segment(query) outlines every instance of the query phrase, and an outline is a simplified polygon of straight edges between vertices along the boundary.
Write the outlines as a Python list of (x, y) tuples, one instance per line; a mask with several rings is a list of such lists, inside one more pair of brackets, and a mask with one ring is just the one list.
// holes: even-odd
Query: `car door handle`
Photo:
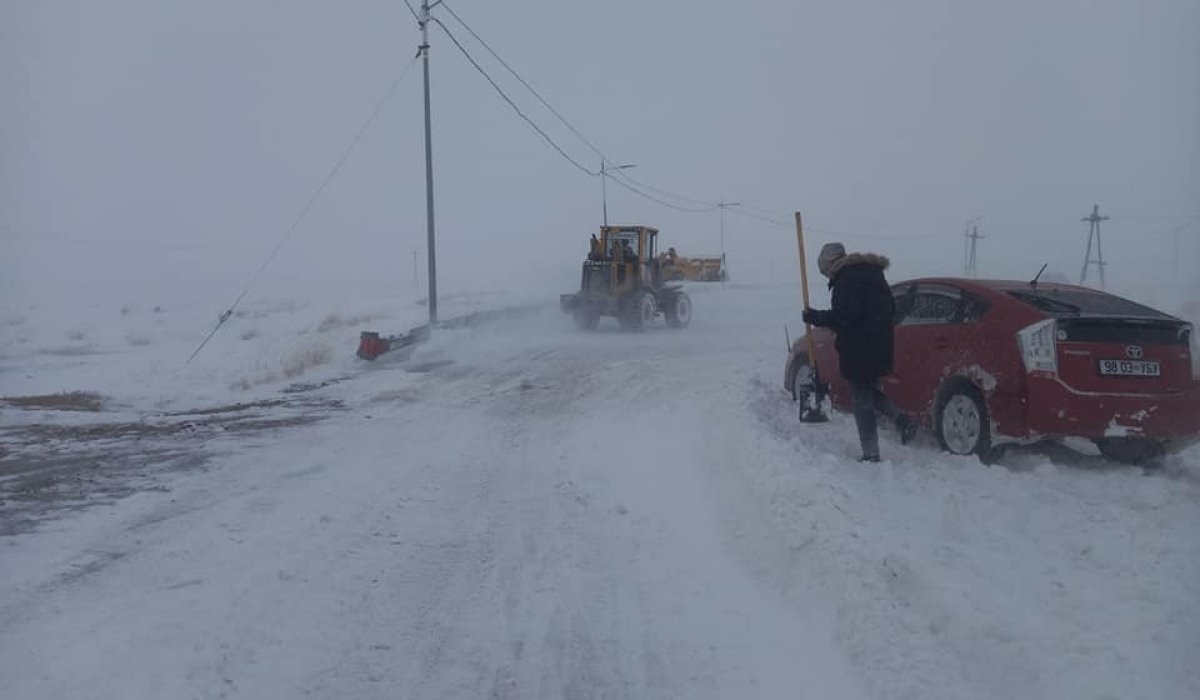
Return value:
[(943, 336), (939, 336), (934, 338), (934, 347), (939, 350), (943, 350), (947, 349), (950, 345), (949, 339)]

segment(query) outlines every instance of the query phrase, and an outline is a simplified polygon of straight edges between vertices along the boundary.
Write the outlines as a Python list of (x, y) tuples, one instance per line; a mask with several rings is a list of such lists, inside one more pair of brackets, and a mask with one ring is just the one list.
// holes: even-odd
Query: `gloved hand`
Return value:
[(802, 313), (802, 319), (806, 324), (810, 324), (814, 323), (816, 315), (813, 309), (809, 308), (805, 308)]

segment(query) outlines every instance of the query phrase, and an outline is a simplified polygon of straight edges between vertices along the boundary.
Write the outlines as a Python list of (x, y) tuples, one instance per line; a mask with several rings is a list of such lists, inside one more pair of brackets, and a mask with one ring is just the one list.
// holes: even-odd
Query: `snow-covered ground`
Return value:
[[(358, 299), (340, 303), (254, 302), (191, 364), (182, 363), (213, 323), (211, 309), (102, 306), (59, 329), (33, 323), (38, 310), (7, 309), (0, 346), (0, 396), (94, 391), (101, 410), (69, 412), (0, 405), (0, 461), (54, 456), (144, 458), (128, 475), (132, 488), (95, 497), (84, 485), (69, 492), (78, 507), (34, 509), (13, 500), (0, 505), (0, 518), (19, 511), (23, 524), (0, 541), (0, 698), (224, 697), (453, 698), (599, 697), (760, 698), (1195, 698), (1200, 690), (1200, 449), (1174, 457), (1156, 472), (1116, 467), (1064, 452), (1026, 451), (995, 468), (940, 454), (927, 442), (905, 447), (884, 435), (885, 463), (859, 466), (852, 421), (840, 415), (822, 426), (801, 425), (781, 387), (785, 321), (796, 325), (797, 289), (696, 285), (694, 325), (682, 331), (578, 333), (552, 306), (502, 322), (438, 333), (408, 359), (365, 363), (353, 357), (359, 329), (395, 332), (421, 320), (425, 308)], [(445, 303), (442, 314), (526, 304), (528, 300), (473, 296)], [(44, 445), (19, 437), (50, 426), (117, 426), (120, 430), (62, 434)]]

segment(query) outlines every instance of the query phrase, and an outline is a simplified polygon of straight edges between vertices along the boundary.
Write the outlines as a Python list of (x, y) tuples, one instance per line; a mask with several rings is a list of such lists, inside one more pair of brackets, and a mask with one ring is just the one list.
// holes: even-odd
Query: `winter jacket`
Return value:
[(830, 288), (832, 292), (832, 309), (827, 311), (814, 311), (809, 314), (809, 321), (814, 325), (831, 329), (836, 333), (836, 345), (841, 373), (847, 380), (859, 382), (873, 382), (892, 371), (894, 347), (893, 325), (895, 302), (883, 272), (889, 265), (888, 258), (879, 255), (854, 253), (837, 260), (830, 269)]

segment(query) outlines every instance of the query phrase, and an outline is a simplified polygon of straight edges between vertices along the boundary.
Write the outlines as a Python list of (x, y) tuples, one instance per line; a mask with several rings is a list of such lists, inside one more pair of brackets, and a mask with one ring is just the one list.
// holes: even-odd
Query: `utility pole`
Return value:
[(967, 221), (964, 225), (964, 276), (972, 278), (976, 276), (976, 244), (978, 239), (984, 237), (978, 234), (977, 222), (984, 217), (978, 216)]
[(423, 59), (424, 87), (424, 124), (426, 167), (427, 241), (428, 275), (428, 308), (430, 325), (438, 321), (437, 306), (436, 261), (434, 207), (430, 97), (429, 51), (428, 26), (431, 19), (430, 10), (442, 1), (436, 0), (431, 5), (429, 0), (422, 0), (419, 22), (422, 33), (422, 43), (419, 48)]
[(985, 236), (979, 234), (977, 224), (972, 224), (970, 233), (968, 234), (969, 244), (969, 253), (967, 271), (967, 276), (973, 278), (977, 277), (977, 241)]
[(606, 161), (601, 159), (600, 174), (602, 184), (603, 226), (608, 227), (606, 196), (606, 190), (607, 172), (614, 170), (621, 170), (636, 167), (636, 164), (624, 164), (611, 167), (607, 167)]
[(722, 199), (717, 205), (720, 211), (720, 251), (723, 258), (725, 254), (725, 210), (729, 207), (740, 206), (740, 202), (726, 202)]
[[(1105, 288), (1105, 263), (1103, 259), (1100, 232), (1100, 222), (1109, 219), (1108, 215), (1102, 217), (1099, 213), (1098, 204), (1095, 204), (1091, 214), (1080, 220), (1089, 223), (1089, 234), (1085, 258), (1080, 278), (1081, 286), (1086, 281), (1088, 270), (1093, 264), (1098, 268), (1101, 289)], [(1093, 239), (1095, 243), (1096, 257), (1092, 258)]]

